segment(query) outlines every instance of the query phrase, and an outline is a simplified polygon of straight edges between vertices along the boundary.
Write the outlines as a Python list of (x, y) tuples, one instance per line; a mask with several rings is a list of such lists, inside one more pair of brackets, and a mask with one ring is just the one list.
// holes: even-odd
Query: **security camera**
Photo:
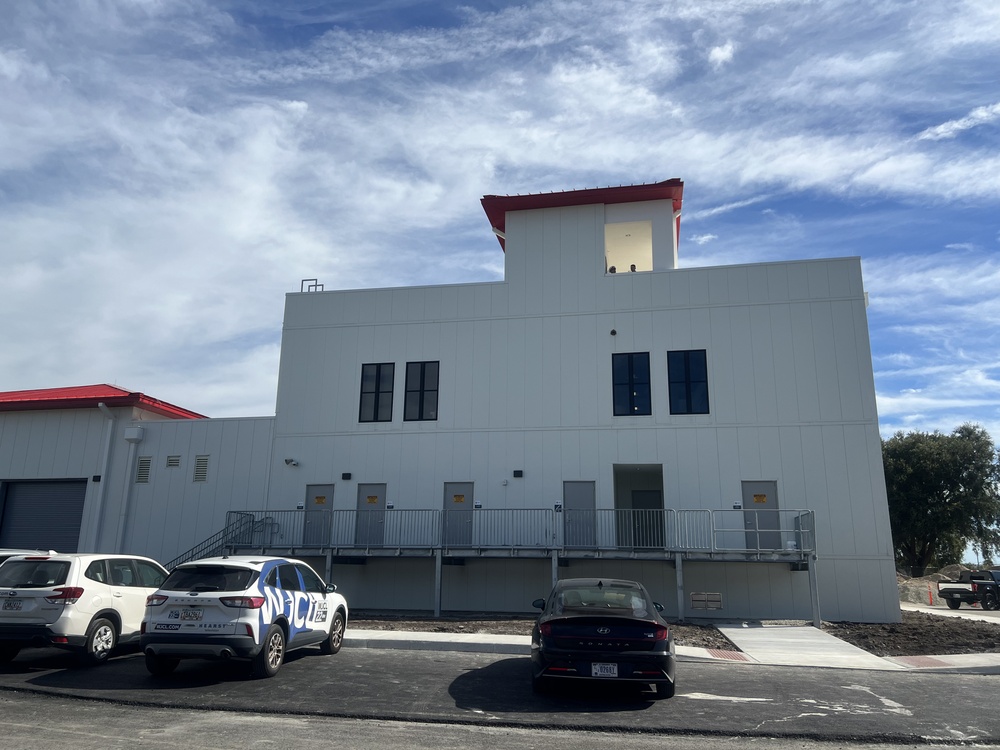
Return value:
[(290, 458), (286, 458), (285, 460), (285, 464), (289, 466), (297, 467), (299, 465), (298, 462), (294, 459)]

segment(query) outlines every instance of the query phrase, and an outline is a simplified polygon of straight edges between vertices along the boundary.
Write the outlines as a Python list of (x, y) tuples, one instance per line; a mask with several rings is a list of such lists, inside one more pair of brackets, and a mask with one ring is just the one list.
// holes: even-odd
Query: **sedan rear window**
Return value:
[(37, 560), (9, 560), (0, 567), (0, 588), (41, 588), (65, 584), (70, 565), (69, 561)]
[(248, 588), (259, 574), (252, 569), (212, 565), (179, 568), (174, 570), (164, 582), (161, 588), (173, 591), (242, 591)]

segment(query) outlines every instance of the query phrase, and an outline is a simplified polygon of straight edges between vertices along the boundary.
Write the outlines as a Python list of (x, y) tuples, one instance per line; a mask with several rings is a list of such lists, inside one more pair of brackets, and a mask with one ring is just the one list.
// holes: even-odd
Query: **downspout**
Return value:
[(673, 268), (678, 269), (679, 247), (679, 231), (681, 212), (679, 201), (674, 201), (674, 209), (672, 216), (673, 244)]
[(131, 496), (131, 490), (135, 468), (135, 457), (138, 443), (142, 441), (144, 431), (142, 427), (130, 427), (125, 429), (124, 437), (129, 444), (121, 506), (115, 544), (115, 550), (120, 554), (124, 554), (124, 535), (130, 508)]
[(117, 418), (104, 402), (99, 402), (97, 406), (107, 420), (103, 453), (101, 464), (100, 485), (97, 491), (93, 509), (90, 515), (90, 530), (84, 548), (95, 553), (99, 550), (100, 534), (102, 526), (102, 515), (106, 499), (113, 440)]

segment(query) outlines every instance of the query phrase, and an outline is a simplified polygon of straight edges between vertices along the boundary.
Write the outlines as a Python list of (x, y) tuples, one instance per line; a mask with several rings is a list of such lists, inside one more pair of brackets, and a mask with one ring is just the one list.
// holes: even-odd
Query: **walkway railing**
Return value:
[(432, 510), (391, 510), (278, 510), (229, 512), (223, 534), (231, 548), (307, 548), (367, 551), (383, 549), (412, 550), (480, 551), (501, 549), (551, 551), (617, 550), (712, 553), (755, 553), (806, 552), (815, 551), (815, 515), (811, 510), (643, 510), (621, 509), (580, 510), (514, 509)]

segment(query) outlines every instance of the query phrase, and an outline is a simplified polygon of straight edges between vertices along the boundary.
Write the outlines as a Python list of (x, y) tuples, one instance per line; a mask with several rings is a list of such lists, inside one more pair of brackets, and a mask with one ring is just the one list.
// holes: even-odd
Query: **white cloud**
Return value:
[(721, 46), (714, 47), (709, 50), (708, 58), (712, 67), (717, 70), (729, 63), (734, 59), (735, 47), (732, 42), (728, 42)]
[(939, 140), (955, 138), (962, 132), (984, 125), (991, 124), (1000, 120), (1000, 102), (991, 105), (978, 107), (971, 111), (967, 116), (926, 129), (916, 136), (918, 140)]

